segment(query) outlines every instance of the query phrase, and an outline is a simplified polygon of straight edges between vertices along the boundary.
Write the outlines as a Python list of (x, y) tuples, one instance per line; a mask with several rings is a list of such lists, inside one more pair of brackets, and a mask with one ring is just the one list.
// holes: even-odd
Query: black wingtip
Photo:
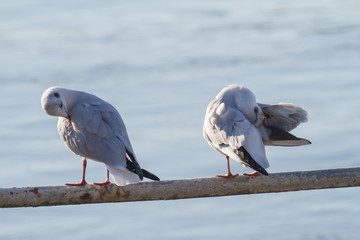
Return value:
[(269, 139), (270, 145), (283, 146), (298, 146), (311, 144), (312, 143), (308, 140), (304, 138), (299, 138), (295, 136), (290, 133), (278, 128), (274, 127), (267, 127), (271, 132), (270, 131)]
[(156, 181), (160, 181), (160, 179), (155, 175), (144, 169), (142, 169), (143, 176), (149, 179)]
[[(137, 174), (142, 181), (143, 179), (143, 171), (141, 171), (142, 170), (138, 164), (136, 165), (127, 158), (126, 158), (127, 160), (126, 165), (127, 163), (126, 167), (127, 169), (135, 174)], [(140, 168), (140, 171), (139, 170)]]
[(240, 147), (237, 154), (239, 155), (244, 162), (245, 165), (262, 174), (267, 176), (268, 175), (269, 175), (267, 171), (255, 161), (249, 153), (244, 147)]
[(253, 164), (255, 165), (249, 166), (252, 168), (262, 174), (267, 176), (269, 175), (267, 171), (265, 169), (255, 162), (257, 165)]
[(157, 176), (150, 172), (144, 169), (141, 169), (141, 171), (138, 171), (138, 167), (137, 169), (138, 164), (136, 165), (131, 161), (128, 158), (127, 160), (127, 164), (126, 168), (135, 174), (137, 174), (142, 181), (144, 176), (145, 177), (152, 180), (156, 181), (160, 181), (160, 180)]
[(262, 172), (259, 173), (263, 173), (261, 174), (268, 176), (269, 175), (267, 171), (266, 171), (264, 168)]
[(127, 161), (126, 164), (127, 164), (126, 168), (131, 171), (138, 175), (141, 180), (143, 180), (143, 174), (141, 170), (140, 166), (132, 152), (127, 149), (126, 148), (126, 153), (130, 158), (132, 160), (130, 160), (125, 156)]

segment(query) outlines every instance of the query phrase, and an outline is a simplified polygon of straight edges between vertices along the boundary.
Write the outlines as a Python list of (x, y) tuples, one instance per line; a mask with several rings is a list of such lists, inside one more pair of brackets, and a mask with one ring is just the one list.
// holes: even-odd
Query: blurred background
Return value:
[[(309, 122), (301, 125), (293, 131), (295, 135), (309, 139), (313, 145), (293, 148), (266, 147), (270, 173), (359, 166), (360, 118), (359, 102), (360, 84), (360, 2), (356, 0), (330, 1), (241, 0), (155, 1), (35, 0), (0, 1), (0, 188), (57, 185), (80, 181), (82, 165), (80, 158), (67, 149), (57, 133), (57, 118), (46, 115), (41, 109), (40, 98), (44, 90), (51, 86), (61, 86), (90, 92), (109, 102), (118, 109), (124, 120), (134, 149), (142, 167), (154, 172), (163, 180), (208, 177), (227, 172), (224, 156), (212, 149), (202, 137), (202, 125), (207, 105), (222, 88), (230, 84), (244, 84), (254, 92), (259, 102), (265, 103), (292, 102), (306, 109), (309, 114)], [(228, 237), (252, 239), (297, 239), (301, 240), (346, 239), (357, 239), (360, 232), (360, 192), (358, 188), (341, 189), (184, 200), (10, 209), (0, 209), (0, 239), (187, 239), (222, 239)], [(88, 183), (103, 181), (105, 177), (105, 165), (89, 161), (87, 175)], [(233, 173), (252, 172), (233, 161), (231, 165)]]

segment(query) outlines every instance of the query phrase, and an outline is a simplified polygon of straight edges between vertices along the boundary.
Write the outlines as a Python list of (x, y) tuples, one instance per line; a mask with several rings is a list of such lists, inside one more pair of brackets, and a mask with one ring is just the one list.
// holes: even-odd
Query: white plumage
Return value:
[[(124, 185), (141, 181), (144, 176), (155, 180), (159, 180), (156, 176), (140, 168), (128, 136), (125, 125), (119, 113), (112, 105), (93, 95), (85, 92), (72, 90), (59, 87), (51, 87), (44, 92), (41, 99), (41, 103), (42, 107), (47, 114), (59, 117), (58, 124), (58, 131), (68, 148), (78, 155), (84, 157), (84, 168), (83, 173), (85, 173), (86, 159), (91, 159), (105, 164), (117, 185)], [(81, 185), (86, 184), (84, 174), (83, 175), (83, 181)]]
[[(266, 157), (264, 145), (291, 146), (296, 146), (310, 144), (308, 140), (296, 137), (288, 132), (295, 128), (302, 122), (307, 121), (307, 112), (303, 109), (291, 103), (281, 103), (274, 105), (258, 104), (253, 93), (247, 87), (235, 85), (230, 85), (220, 91), (214, 100), (209, 103), (206, 113), (203, 130), (204, 137), (210, 145), (214, 149), (238, 162), (259, 172), (266, 175), (268, 174), (265, 169), (270, 166)], [(228, 163), (228, 174), (222, 177), (234, 177), (230, 172)]]

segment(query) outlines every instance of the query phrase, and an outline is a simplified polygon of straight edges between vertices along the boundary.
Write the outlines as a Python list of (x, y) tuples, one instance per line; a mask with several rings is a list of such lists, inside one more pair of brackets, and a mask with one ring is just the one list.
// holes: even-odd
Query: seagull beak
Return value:
[(270, 115), (264, 112), (263, 113), (263, 117), (264, 115), (265, 119), (270, 119), (272, 117)]
[(66, 110), (67, 116), (66, 118), (69, 120), (70, 124), (72, 123), (71, 118), (71, 116)]

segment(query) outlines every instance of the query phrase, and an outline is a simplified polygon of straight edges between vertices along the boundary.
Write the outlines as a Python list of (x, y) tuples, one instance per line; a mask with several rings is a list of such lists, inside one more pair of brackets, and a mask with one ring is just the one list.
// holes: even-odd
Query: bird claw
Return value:
[(256, 171), (250, 174), (245, 173), (243, 174), (244, 176), (255, 177), (260, 176), (260, 173)]
[(230, 179), (235, 177), (239, 175), (240, 174), (234, 174), (234, 175), (230, 173), (223, 175), (216, 175), (215, 177), (227, 178)]
[(100, 185), (101, 186), (110, 184), (110, 181), (108, 180), (103, 182), (97, 183), (93, 183), (96, 185)]
[(87, 182), (85, 181), (80, 181), (82, 182), (71, 184), (72, 183), (67, 183), (64, 185), (71, 186), (83, 186), (87, 184)]

